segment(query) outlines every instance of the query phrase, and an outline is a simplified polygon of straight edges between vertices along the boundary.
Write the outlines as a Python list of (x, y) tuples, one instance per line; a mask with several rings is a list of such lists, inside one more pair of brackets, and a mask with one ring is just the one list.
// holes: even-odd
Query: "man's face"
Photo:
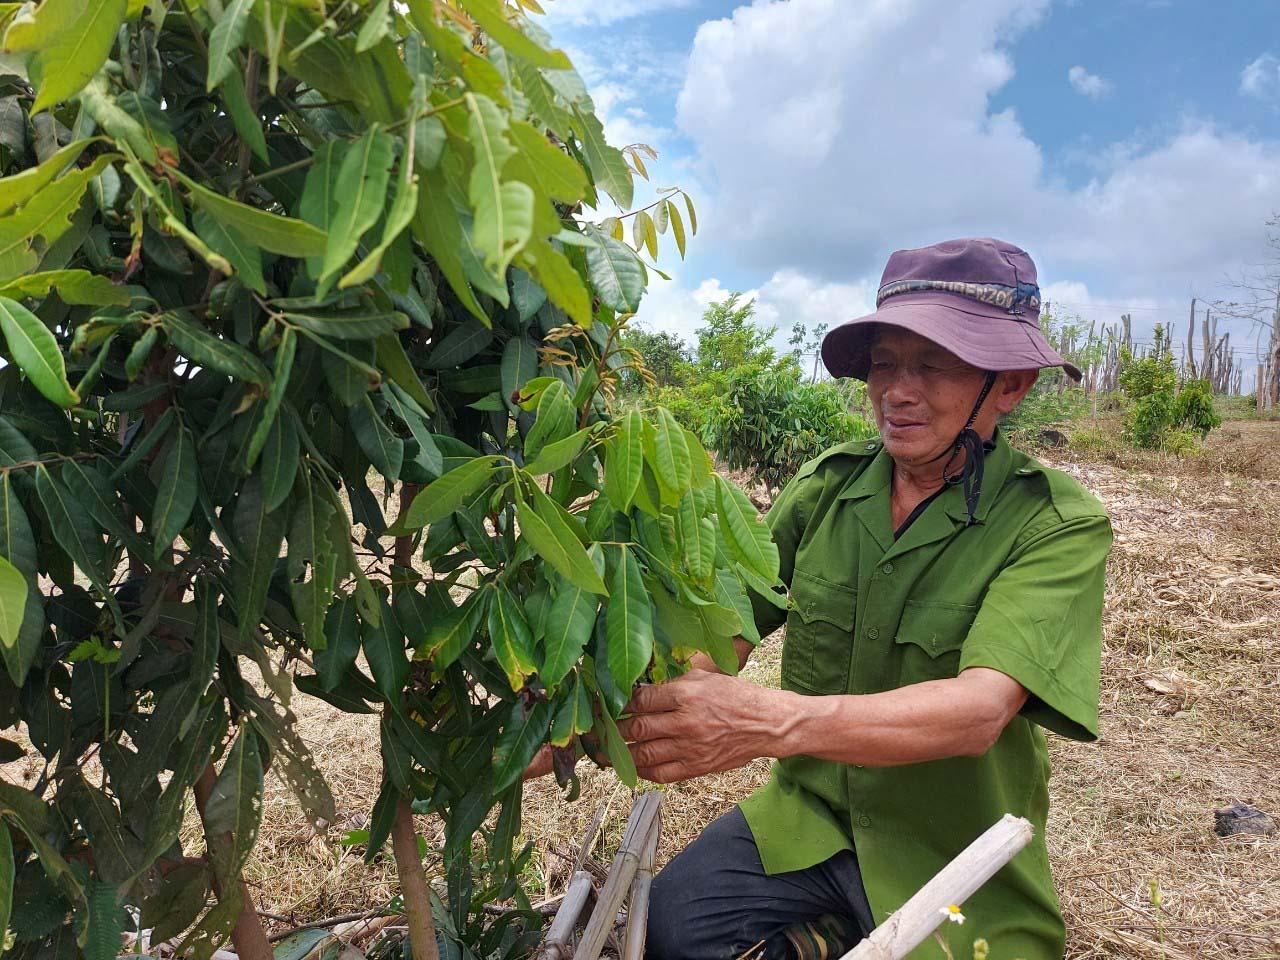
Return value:
[[(923, 465), (936, 458), (951, 446), (966, 423), (985, 380), (985, 374), (929, 340), (911, 332), (883, 325), (873, 339), (867, 384), (876, 419), (886, 450), (895, 461), (906, 466)], [(989, 400), (976, 427), (985, 437), (984, 427), (994, 429), (995, 405)]]

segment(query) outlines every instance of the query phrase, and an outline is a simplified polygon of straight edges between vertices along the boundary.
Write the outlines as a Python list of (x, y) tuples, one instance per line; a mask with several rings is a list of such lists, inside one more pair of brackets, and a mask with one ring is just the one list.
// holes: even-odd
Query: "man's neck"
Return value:
[[(895, 460), (893, 466), (891, 496), (893, 521), (895, 530), (918, 505), (943, 489), (947, 482), (942, 470), (946, 466), (951, 476), (958, 476), (963, 468), (967, 454), (963, 448), (956, 452), (955, 459), (951, 460), (952, 449), (948, 448), (943, 454), (927, 462), (918, 464), (905, 464)], [(983, 439), (984, 445), (989, 445), (993, 440), (995, 432), (994, 426)]]

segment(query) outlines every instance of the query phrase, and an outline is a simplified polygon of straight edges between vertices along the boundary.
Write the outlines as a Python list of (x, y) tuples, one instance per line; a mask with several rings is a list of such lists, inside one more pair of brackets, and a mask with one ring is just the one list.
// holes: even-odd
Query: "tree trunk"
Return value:
[[(239, 880), (242, 898), (241, 907), (231, 934), (231, 939), (240, 960), (273, 960), (273, 950), (261, 925), (251, 893), (243, 880)], [(216, 780), (214, 767), (211, 762), (201, 774), (193, 788), (198, 813), (205, 828), (206, 847), (211, 847), (229, 842), (229, 836), (210, 836), (204, 817), (205, 806)], [(215, 890), (221, 898), (223, 892)]]
[(401, 797), (398, 802), (391, 832), (391, 838), (408, 924), (413, 960), (440, 960), (430, 900), (429, 889), (419, 852), (411, 805), (408, 799)]

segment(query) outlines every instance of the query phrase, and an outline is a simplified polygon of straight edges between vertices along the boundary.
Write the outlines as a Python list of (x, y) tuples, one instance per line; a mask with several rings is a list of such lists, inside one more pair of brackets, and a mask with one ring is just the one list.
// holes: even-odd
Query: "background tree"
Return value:
[[(46, 0), (38, 5), (0, 4), (0, 165), (0, 654), (0, 728), (24, 728), (30, 740), (0, 738), (0, 762), (33, 750), (41, 762), (33, 783), (0, 782), (0, 923), (13, 933), (16, 955), (114, 957), (132, 917), (187, 955), (206, 958), (229, 934), (245, 960), (272, 956), (241, 874), (260, 826), (265, 773), (275, 771), (316, 824), (334, 819), (333, 800), (293, 722), (291, 698), (306, 695), (380, 719), (383, 782), (368, 825), (368, 856), (392, 843), (415, 958), (521, 955), (534, 920), (486, 922), (484, 904), (512, 899), (521, 906), (520, 771), (545, 741), (554, 744), (557, 775), (571, 793), (581, 736), (594, 735), (626, 781), (635, 778), (613, 722), (638, 678), (665, 679), (699, 648), (733, 668), (732, 635), (751, 629), (745, 584), (771, 597), (778, 556), (746, 497), (711, 474), (703, 447), (663, 409), (645, 406), (615, 421), (607, 403), (633, 358), (620, 343), (649, 276), (637, 252), (586, 220), (584, 210), (631, 204), (631, 167), (606, 141), (580, 76), (519, 7), (489, 0), (323, 5), (265, 0), (167, 4)], [(434, 915), (412, 812), (442, 815), (447, 892)], [(178, 841), (189, 799), (204, 825), (200, 850)]]

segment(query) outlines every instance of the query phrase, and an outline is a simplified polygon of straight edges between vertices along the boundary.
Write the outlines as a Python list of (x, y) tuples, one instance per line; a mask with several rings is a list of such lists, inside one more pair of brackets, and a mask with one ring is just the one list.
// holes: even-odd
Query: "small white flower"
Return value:
[(953, 904), (939, 910), (940, 914), (948, 921), (958, 924), (964, 924), (965, 918), (961, 910), (960, 906)]

